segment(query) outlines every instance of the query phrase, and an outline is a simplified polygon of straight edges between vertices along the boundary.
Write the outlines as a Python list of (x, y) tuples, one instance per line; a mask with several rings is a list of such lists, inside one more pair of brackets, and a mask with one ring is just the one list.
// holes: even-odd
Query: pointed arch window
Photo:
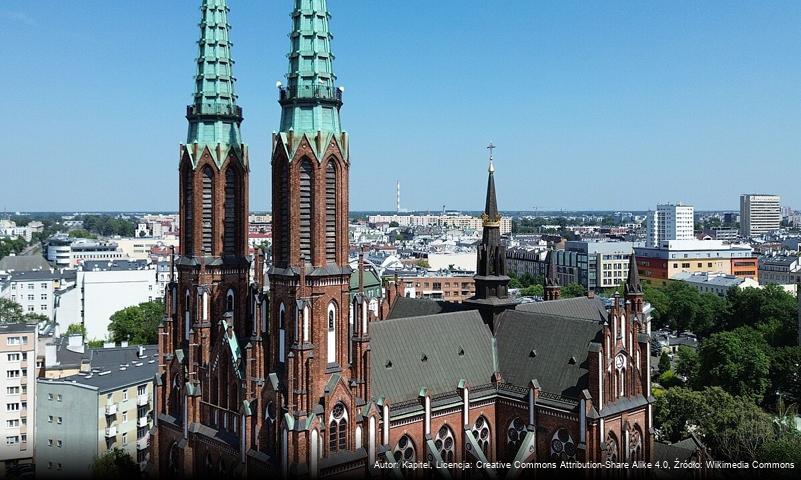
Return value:
[(561, 428), (555, 432), (551, 439), (550, 450), (551, 458), (554, 460), (575, 460), (577, 451), (575, 442), (567, 429)]
[(274, 223), (274, 242), (273, 251), (275, 256), (274, 260), (277, 265), (282, 267), (287, 265), (289, 257), (289, 187), (288, 168), (286, 162), (280, 160), (277, 170), (276, 181), (278, 182), (274, 184), (274, 193), (273, 202), (277, 207), (276, 218), (273, 219)]
[(414, 462), (416, 458), (416, 452), (414, 444), (411, 438), (407, 435), (403, 435), (393, 449), (393, 456), (397, 462)]
[(235, 294), (233, 289), (229, 289), (227, 292), (226, 297), (226, 312), (231, 312), (233, 315), (235, 304)]
[(202, 253), (205, 255), (213, 255), (214, 222), (213, 202), (214, 194), (214, 173), (210, 166), (206, 165), (202, 171)]
[(337, 363), (337, 331), (336, 325), (337, 323), (336, 306), (333, 302), (329, 304), (327, 312), (327, 363)]
[(616, 436), (610, 431), (607, 435), (605, 443), (606, 451), (605, 457), (607, 461), (617, 462), (619, 457), (618, 448), (619, 450), (619, 445)]
[(231, 165), (226, 169), (225, 180), (224, 219), (223, 246), (223, 251), (224, 255), (237, 255), (237, 245), (239, 236), (238, 232), (239, 222), (238, 213), (239, 215), (238, 205), (240, 197), (239, 178), (237, 169), (234, 165)]
[(189, 256), (194, 255), (194, 177), (192, 169), (185, 165), (183, 173), (184, 195), (184, 212), (183, 235), (184, 240), (181, 245), (185, 254)]
[(326, 260), (328, 264), (336, 264), (336, 252), (337, 210), (336, 206), (337, 196), (337, 174), (335, 162), (332, 158), (327, 164), (326, 173), (326, 186), (325, 193), (326, 203), (325, 237)]
[(347, 446), (347, 437), (348, 413), (343, 403), (339, 402), (334, 407), (329, 417), (329, 450), (331, 454), (342, 450), (346, 450)]
[(453, 431), (446, 425), (444, 425), (438, 430), (435, 441), (435, 446), (444, 462), (453, 462), (455, 457), (455, 441)]
[(300, 253), (305, 256), (307, 261), (312, 261), (313, 214), (312, 213), (314, 202), (314, 176), (311, 162), (307, 159), (303, 159), (300, 164), (299, 169), (299, 231)]
[(279, 307), (279, 334), (278, 343), (279, 363), (285, 363), (286, 323), (286, 311), (285, 307), (282, 302)]
[(525, 423), (518, 417), (516, 417), (511, 420), (507, 429), (507, 449), (509, 458), (514, 458), (521, 445), (526, 433)]
[(642, 432), (638, 425), (635, 425), (631, 430), (630, 434), (629, 443), (629, 459), (633, 461), (639, 461), (644, 460), (643, 451)]
[(480, 416), (476, 421), (472, 429), (472, 432), (479, 446), (482, 450), (485, 456), (488, 458), (490, 457), (490, 437), (491, 439), (489, 423), (484, 416)]

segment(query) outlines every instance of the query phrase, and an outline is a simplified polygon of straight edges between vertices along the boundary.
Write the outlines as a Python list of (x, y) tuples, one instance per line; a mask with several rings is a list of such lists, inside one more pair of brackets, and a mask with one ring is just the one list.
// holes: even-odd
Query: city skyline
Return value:
[[(344, 120), (353, 135), (351, 210), (394, 210), (396, 180), (402, 182), (401, 206), (410, 210), (447, 209), (479, 210), (487, 142), (495, 141), (500, 210), (646, 210), (663, 201), (687, 201), (702, 210), (737, 210), (739, 194), (758, 190), (781, 195), (784, 206), (800, 204), (791, 176), (774, 174), (793, 168), (799, 141), (793, 135), (801, 121), (791, 99), (801, 71), (789, 55), (801, 45), (801, 35), (796, 28), (801, 12), (788, 3), (753, 6), (723, 4), (609, 7), (561, 3), (557, 6), (520, 3), (502, 10), (477, 2), (456, 10), (456, 2), (438, 2), (422, 10), (405, 5), (332, 2), (332, 25), (339, 34), (332, 43), (340, 85), (346, 86)], [(3, 89), (19, 93), (8, 98), (9, 114), (0, 123), (7, 136), (5, 159), (23, 159), (21, 168), (4, 159), (8, 182), (2, 202), (10, 211), (54, 210), (54, 199), (69, 210), (176, 210), (177, 183), (171, 153), (187, 136), (182, 114), (192, 92), (191, 70), (196, 26), (183, 19), (198, 12), (194, 2), (115, 4), (88, 2), (91, 18), (67, 3), (9, 1), (0, 10), (0, 37), (6, 44), (17, 75), (3, 77)], [(253, 211), (269, 208), (269, 137), (278, 127), (277, 81), (284, 81), (290, 24), (283, 2), (235, 3), (232, 34), (239, 101), (245, 112), (243, 136), (251, 151), (251, 204)], [(635, 174), (661, 181), (632, 185), (628, 178)], [(30, 194), (34, 174), (38, 191), (47, 195)]]

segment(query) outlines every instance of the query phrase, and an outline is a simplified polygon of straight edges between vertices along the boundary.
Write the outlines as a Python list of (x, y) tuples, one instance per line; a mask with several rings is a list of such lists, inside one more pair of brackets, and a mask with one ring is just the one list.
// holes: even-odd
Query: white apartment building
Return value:
[(48, 261), (54, 262), (59, 267), (73, 267), (81, 264), (86, 261), (99, 260), (106, 261), (124, 259), (128, 256), (122, 251), (116, 243), (82, 239), (77, 240), (66, 237), (53, 237), (48, 242), (46, 257)]
[[(378, 223), (389, 223), (396, 222), (400, 227), (421, 226), (440, 226), (461, 229), (468, 229), (481, 230), (483, 227), (482, 218), (465, 215), (373, 215), (368, 217), (368, 222), (373, 224)], [(500, 224), (500, 233), (503, 235), (511, 233), (512, 227), (512, 221), (510, 217), (502, 217)]]
[(648, 213), (647, 218), (647, 246), (652, 247), (656, 247), (666, 240), (690, 240), (694, 239), (694, 206), (678, 203), (676, 204), (658, 204), (656, 210)]
[(0, 430), (0, 478), (5, 476), (6, 468), (18, 463), (32, 463), (34, 440), (35, 412), (34, 406), (36, 381), (36, 349), (38, 341), (36, 325), (16, 324), (0, 324)]
[(740, 233), (742, 237), (747, 238), (761, 235), (778, 229), (781, 223), (780, 196), (776, 195), (762, 194), (744, 194), (740, 196)]
[(146, 302), (161, 299), (163, 287), (159, 285), (157, 270), (144, 261), (132, 262), (123, 260), (114, 262), (86, 262), (82, 270), (78, 270), (75, 287), (63, 287), (56, 300), (55, 317), (62, 332), (71, 324), (81, 323), (86, 327), (87, 339), (107, 339), (110, 317), (119, 310)]
[(22, 306), (23, 313), (34, 313), (46, 316), (49, 320), (53, 320), (54, 310), (54, 290), (60, 279), (60, 274), (48, 271), (30, 271), (28, 272), (12, 272), (7, 281), (8, 287), (2, 291), (2, 296)]

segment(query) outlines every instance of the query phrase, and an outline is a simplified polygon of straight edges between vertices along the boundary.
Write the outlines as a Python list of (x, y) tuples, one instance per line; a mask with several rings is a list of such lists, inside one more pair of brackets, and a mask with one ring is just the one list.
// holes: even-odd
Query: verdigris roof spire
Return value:
[(342, 104), (342, 88), (335, 87), (336, 76), (333, 71), (334, 56), (331, 52), (331, 44), (332, 36), (329, 30), (329, 15), (326, 0), (295, 0), (295, 6), (291, 14), (293, 26), (290, 36), (289, 68), (286, 87), (279, 84), (280, 92), (279, 102), (282, 106), (281, 132), (309, 133), (314, 134), (318, 131), (326, 133), (341, 133), (339, 110)]
[(187, 118), (189, 122), (187, 144), (197, 144), (209, 146), (209, 150), (213, 152), (218, 145), (222, 146), (227, 153), (228, 148), (239, 149), (242, 143), (240, 128), (242, 117), (242, 109), (236, 103), (237, 98), (234, 87), (233, 60), (231, 55), (230, 28), (228, 21), (228, 7), (225, 0), (202, 0), (201, 6), (200, 37), (198, 43), (197, 69), (195, 79), (195, 88), (192, 105), (187, 107)]

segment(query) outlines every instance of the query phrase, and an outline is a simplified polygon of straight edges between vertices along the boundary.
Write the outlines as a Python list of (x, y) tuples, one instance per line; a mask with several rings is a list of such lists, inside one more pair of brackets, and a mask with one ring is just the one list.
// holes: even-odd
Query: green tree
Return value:
[(662, 326), (667, 324), (665, 318), (669, 310), (669, 299), (662, 289), (646, 286), (644, 289), (644, 300), (652, 306), (653, 310), (653, 320), (655, 325)]
[(770, 371), (771, 393), (778, 392), (791, 403), (801, 404), (801, 346), (773, 348), (771, 352)]
[(119, 479), (140, 478), (140, 471), (137, 464), (130, 454), (118, 447), (114, 447), (99, 457), (95, 459), (91, 467), (92, 477), (102, 479)]
[(69, 236), (72, 238), (80, 238), (93, 239), (97, 237), (93, 234), (84, 229), (76, 229), (69, 232)]
[(66, 333), (66, 335), (80, 335), (85, 336), (86, 334), (85, 326), (83, 324), (79, 323), (75, 323), (68, 326)]
[(523, 288), (523, 284), (514, 272), (510, 272), (509, 275), (510, 279), (509, 286), (511, 288)]
[(734, 395), (744, 395), (761, 402), (768, 385), (770, 361), (767, 353), (768, 347), (762, 335), (751, 327), (741, 327), (735, 330), (717, 333), (702, 341), (699, 350), (699, 374), (695, 385), (712, 386), (719, 386)]
[(419, 259), (418, 261), (417, 259), (416, 266), (418, 267), (426, 269), (430, 268), (430, 265), (427, 259)]
[(659, 376), (658, 381), (659, 385), (665, 388), (670, 388), (682, 385), (682, 380), (678, 377), (675, 374), (671, 369), (667, 369)]
[(577, 283), (569, 283), (561, 288), (561, 297), (566, 298), (578, 297), (586, 295), (586, 291), (583, 286)]
[(13, 301), (4, 298), (0, 298), (0, 323), (22, 323), (24, 320), (24, 316), (22, 310), (22, 306)]
[(669, 355), (666, 351), (663, 351), (660, 356), (658, 367), (661, 374), (671, 369), (671, 361)]
[(763, 288), (730, 289), (727, 295), (729, 306), (726, 318), (726, 329), (734, 329), (741, 326), (750, 326), (760, 331), (771, 345), (776, 346), (794, 345), (796, 336), (798, 304), (796, 298), (777, 285), (767, 285)]
[(13, 253), (18, 254), (24, 250), (27, 244), (23, 238), (20, 237), (16, 238), (0, 238), (0, 259)]
[(110, 340), (117, 342), (127, 341), (133, 344), (155, 344), (158, 340), (158, 329), (164, 314), (164, 307), (162, 301), (152, 301), (129, 307), (114, 313), (111, 317), (111, 322), (109, 326)]
[(535, 284), (524, 288), (520, 293), (524, 296), (533, 296), (540, 297), (544, 296), (544, 289), (543, 285), (539, 284)]
[(700, 359), (697, 350), (682, 344), (678, 349), (676, 356), (676, 372), (681, 375), (688, 378), (693, 378), (697, 376), (699, 368)]
[(759, 460), (765, 462), (791, 462), (796, 465), (801, 465), (801, 434), (794, 432), (788, 432), (774, 439), (766, 441), (762, 446), (758, 455)]

